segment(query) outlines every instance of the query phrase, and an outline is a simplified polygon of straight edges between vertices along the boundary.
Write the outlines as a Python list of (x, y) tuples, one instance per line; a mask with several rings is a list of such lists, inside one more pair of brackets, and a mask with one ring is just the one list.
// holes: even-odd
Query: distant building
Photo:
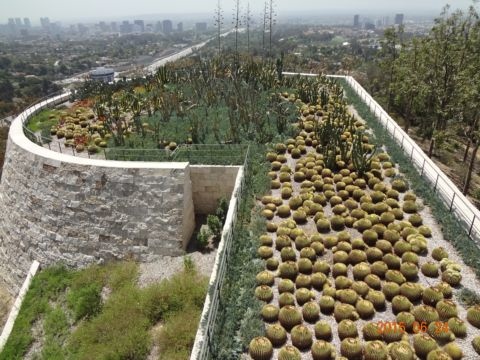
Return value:
[(396, 14), (395, 17), (395, 25), (403, 25), (404, 21), (404, 14)]
[(77, 25), (78, 31), (80, 35), (84, 35), (88, 33), (88, 27), (83, 24), (81, 24), (81, 23)]
[(99, 28), (101, 32), (108, 32), (110, 30), (108, 26), (105, 21), (101, 21), (99, 24)]
[(356, 14), (358, 15), (354, 15), (353, 27), (354, 26), (356, 28), (360, 27), (360, 15)]
[(134, 20), (134, 26), (136, 26), (136, 29), (134, 29), (138, 32), (142, 32), (142, 34), (145, 30), (145, 27), (144, 20)]
[(41, 27), (46, 30), (48, 30), (50, 26), (50, 21), (48, 17), (42, 17), (44, 18), (40, 18)]
[(118, 27), (117, 22), (111, 22), (110, 27), (111, 27), (111, 31), (114, 32), (118, 32)]
[(183, 22), (179, 22), (177, 25), (177, 31), (179, 32), (183, 32)]
[(162, 32), (163, 30), (163, 25), (161, 21), (157, 21), (157, 23), (155, 25), (155, 32)]
[(172, 33), (173, 29), (173, 24), (171, 20), (164, 20), (163, 23), (163, 31), (165, 34), (169, 34)]
[(22, 27), (22, 22), (21, 18), (15, 18), (15, 24), (18, 28), (21, 27)]
[(31, 28), (31, 24), (30, 19), (26, 17), (26, 18), (23, 19), (24, 25), (27, 28)]
[(383, 24), (386, 28), (387, 27), (390, 25), (390, 18), (391, 17), (387, 16), (383, 18)]
[(114, 70), (109, 68), (102, 67), (98, 67), (97, 69), (90, 71), (90, 79), (94, 81), (99, 81), (107, 83), (113, 82), (114, 80)]
[(375, 30), (375, 24), (369, 21), (365, 23), (365, 30)]
[(207, 31), (207, 23), (205, 22), (198, 22), (200, 23), (196, 23), (195, 28), (196, 28), (196, 32), (203, 32)]
[(131, 33), (133, 28), (131, 24), (130, 24), (128, 20), (124, 20), (120, 26), (120, 32), (123, 34)]

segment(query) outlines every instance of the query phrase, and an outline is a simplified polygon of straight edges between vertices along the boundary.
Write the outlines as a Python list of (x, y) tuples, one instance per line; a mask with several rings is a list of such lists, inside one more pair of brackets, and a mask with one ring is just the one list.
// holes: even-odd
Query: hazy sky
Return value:
[[(0, 0), (0, 22), (5, 23), (8, 17), (29, 17), (36, 24), (41, 16), (48, 16), (52, 20), (62, 20), (86, 18), (106, 18), (119, 17), (132, 18), (136, 15), (183, 13), (212, 13), (218, 0)], [(275, 0), (279, 15), (285, 15), (293, 11), (309, 11), (311, 16), (315, 10), (320, 13), (331, 12), (343, 12), (347, 14), (361, 13), (366, 15), (373, 12), (384, 12), (389, 13), (402, 12), (413, 15), (417, 12), (430, 12), (434, 15), (439, 13), (448, 0), (335, 0), (302, 0), (298, 1), (286, 0)], [(449, 3), (456, 8), (465, 8), (472, 4), (472, 0), (450, 0)], [(230, 13), (233, 6), (234, 0), (221, 0), (222, 6), (225, 10), (226, 15)], [(263, 0), (249, 0), (254, 11), (259, 11), (263, 6)], [(247, 0), (240, 1), (246, 5)]]

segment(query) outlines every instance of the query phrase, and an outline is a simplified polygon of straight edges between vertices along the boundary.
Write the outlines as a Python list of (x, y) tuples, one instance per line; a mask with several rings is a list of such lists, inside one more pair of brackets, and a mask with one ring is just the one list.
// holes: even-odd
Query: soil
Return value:
[(5, 288), (0, 284), (0, 334), (2, 331), (4, 326), (7, 319), (12, 306), (14, 302), (13, 298)]

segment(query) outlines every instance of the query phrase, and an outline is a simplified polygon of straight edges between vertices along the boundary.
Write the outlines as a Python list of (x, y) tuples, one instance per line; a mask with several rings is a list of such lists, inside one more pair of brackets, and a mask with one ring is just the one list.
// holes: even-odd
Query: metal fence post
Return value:
[(455, 198), (456, 194), (454, 191), (453, 195), (449, 210), (451, 212), (453, 208)]
[(437, 177), (434, 185), (434, 190), (433, 188), (434, 193), (435, 193), (437, 186), (440, 174), (437, 173)]
[(474, 223), (474, 222), (476, 219), (476, 215), (473, 216), (475, 217), (473, 217), (471, 225), (469, 229), (468, 235), (470, 238), (473, 229)]
[(426, 161), (425, 157), (424, 159), (421, 170), (421, 176), (423, 176), (424, 167), (426, 162)]

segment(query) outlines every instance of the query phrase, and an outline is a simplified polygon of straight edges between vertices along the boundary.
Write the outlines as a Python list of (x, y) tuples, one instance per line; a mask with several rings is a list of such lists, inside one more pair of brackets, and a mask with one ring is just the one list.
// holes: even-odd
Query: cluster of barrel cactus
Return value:
[[(387, 153), (376, 151), (370, 140), (367, 125), (350, 116), (345, 102), (338, 96), (331, 96), (328, 104), (301, 106), (298, 136), (276, 145), (266, 156), (271, 165), (270, 176), (272, 193), (261, 198), (267, 231), (259, 240), (258, 255), (265, 260), (265, 270), (258, 274), (255, 295), (265, 303), (261, 314), (266, 324), (266, 336), (253, 339), (248, 352), (254, 360), (271, 359), (274, 353), (278, 359), (300, 359), (308, 351), (312, 359), (391, 359), (395, 360), (424, 359), (462, 359), (462, 349), (453, 340), (467, 336), (467, 323), (459, 317), (457, 306), (452, 298), (452, 287), (459, 287), (462, 278), (460, 265), (449, 259), (448, 251), (440, 246), (429, 253), (428, 242), (433, 233), (421, 216), (422, 205), (398, 171)], [(392, 309), (392, 318), (406, 327), (404, 332), (381, 332), (375, 321), (376, 313), (386, 310), (387, 306)], [(466, 321), (480, 328), (480, 306), (469, 308)], [(442, 322), (449, 331), (436, 331), (435, 324)], [(341, 342), (338, 349), (330, 342), (335, 335)], [(471, 345), (478, 351), (480, 344), (478, 339)], [(327, 139), (335, 135), (334, 147)], [(419, 332), (418, 324), (426, 328)], [(431, 285), (426, 287), (425, 276)], [(333, 318), (337, 324), (331, 328)]]

